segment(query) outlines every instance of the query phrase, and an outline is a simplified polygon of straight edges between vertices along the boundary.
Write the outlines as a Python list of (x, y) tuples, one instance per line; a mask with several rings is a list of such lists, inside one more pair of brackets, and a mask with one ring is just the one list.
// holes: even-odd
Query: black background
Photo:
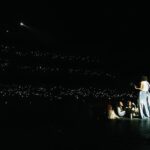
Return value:
[[(1, 11), (1, 35), (6, 37), (10, 39), (27, 45), (27, 40), (30, 45), (39, 43), (42, 45), (49, 47), (55, 47), (59, 48), (64, 52), (72, 54), (90, 55), (99, 56), (102, 61), (103, 65), (105, 65), (112, 70), (116, 70), (127, 73), (134, 72), (146, 74), (149, 74), (149, 23), (148, 19), (149, 17), (149, 13), (148, 9), (140, 7), (122, 6), (114, 7), (100, 5), (100, 7), (96, 7), (96, 5), (80, 6), (71, 5), (67, 7), (53, 7), (49, 4), (40, 4), (34, 3), (32, 4), (25, 4), (14, 6), (4, 7)], [(30, 27), (30, 31), (19, 27), (19, 23), (21, 21)], [(9, 29), (9, 35), (2, 31)]]

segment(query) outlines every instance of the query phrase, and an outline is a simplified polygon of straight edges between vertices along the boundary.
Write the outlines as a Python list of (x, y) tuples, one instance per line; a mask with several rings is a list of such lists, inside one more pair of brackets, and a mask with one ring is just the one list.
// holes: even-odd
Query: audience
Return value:
[(119, 101), (118, 104), (117, 109), (117, 113), (119, 117), (124, 117), (126, 114), (126, 110), (125, 112), (123, 101)]
[(107, 107), (107, 115), (108, 119), (119, 119), (119, 116), (117, 116), (111, 104), (108, 104)]
[(132, 118), (133, 117), (137, 117), (139, 113), (139, 111), (135, 104), (135, 103), (130, 100), (127, 101), (126, 112), (126, 116)]
[[(111, 86), (115, 83), (118, 82), (116, 74), (108, 72), (103, 69), (92, 69), (100, 65), (101, 67), (101, 62), (99, 57), (91, 56), (82, 56), (68, 55), (61, 53), (57, 50), (57, 51), (52, 50), (52, 51), (47, 50), (35, 49), (30, 49), (22, 48), (24, 49), (17, 48), (13, 46), (9, 46), (6, 44), (0, 44), (0, 74), (7, 78), (7, 80), (11, 71), (11, 77), (17, 72), (18, 75), (21, 79), (22, 75), (27, 77), (27, 82), (22, 79), (19, 80), (17, 77), (17, 82), (9, 78), (11, 82), (7, 81), (6, 83), (1, 82), (3, 79), (0, 81), (0, 96), (1, 98), (0, 103), (6, 104), (15, 103), (19, 104), (22, 103), (27, 104), (31, 104), (36, 102), (41, 103), (46, 100), (47, 102), (58, 101), (64, 100), (65, 97), (70, 97), (72, 101), (77, 102), (75, 103), (81, 102), (88, 103), (91, 105), (99, 103), (102, 105), (106, 105), (108, 98), (113, 104), (117, 102), (113, 99), (119, 99), (130, 98), (136, 101), (137, 97), (134, 91), (121, 90), (117, 87)], [(123, 103), (120, 101), (115, 114), (115, 112), (111, 105), (108, 105), (108, 119), (115, 119), (121, 117), (128, 116), (133, 111), (133, 116), (138, 112), (136, 108), (130, 108), (130, 102), (125, 110)], [(101, 83), (105, 80), (105, 86), (101, 84), (98, 86), (87, 84), (90, 82), (92, 83), (96, 81), (97, 83), (97, 79)], [(47, 77), (52, 80), (52, 82), (47, 83), (45, 82), (40, 83), (35, 81), (38, 80), (38, 75), (40, 79), (41, 79), (47, 81)], [(74, 87), (71, 85), (77, 85), (78, 80), (84, 80), (84, 84), (83, 82), (82, 85)], [(55, 76), (59, 76), (57, 83), (53, 82), (53, 77), (57, 77)], [(58, 82), (61, 80), (65, 83), (64, 79), (68, 80), (68, 87), (62, 82)], [(34, 79), (36, 84), (29, 83)], [(70, 81), (76, 84), (69, 84)], [(39, 101), (35, 101), (34, 99), (39, 99)], [(37, 79), (35, 79), (35, 72), (36, 76)], [(92, 106), (89, 107), (93, 108)], [(135, 109), (136, 111), (132, 110)]]

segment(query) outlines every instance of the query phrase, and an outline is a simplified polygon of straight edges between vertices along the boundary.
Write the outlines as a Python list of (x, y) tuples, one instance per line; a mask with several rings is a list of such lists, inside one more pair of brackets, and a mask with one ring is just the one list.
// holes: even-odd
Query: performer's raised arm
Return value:
[(141, 92), (144, 88), (143, 82), (140, 82), (140, 87), (135, 86), (137, 85), (133, 86), (136, 88), (134, 89), (141, 90)]

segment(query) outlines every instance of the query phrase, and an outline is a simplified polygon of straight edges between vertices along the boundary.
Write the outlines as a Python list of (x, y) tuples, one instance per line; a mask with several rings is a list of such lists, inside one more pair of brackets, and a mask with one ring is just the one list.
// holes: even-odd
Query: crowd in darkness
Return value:
[[(51, 136), (58, 142), (57, 135), (64, 135), (64, 137), (72, 137), (71, 134), (74, 136), (77, 132), (81, 141), (88, 138), (91, 131), (91, 137), (95, 136), (92, 132), (97, 133), (97, 130), (94, 129), (90, 131), (89, 128), (97, 126), (97, 122), (102, 121), (98, 126), (101, 127), (108, 121), (107, 110), (108, 103), (110, 104), (115, 108), (120, 100), (126, 105), (129, 100), (137, 104), (138, 92), (129, 83), (123, 80), (118, 72), (112, 72), (104, 65), (100, 56), (96, 56), (73, 54), (66, 53), (58, 49), (40, 48), (20, 48), (20, 46), (13, 46), (9, 44), (1, 43), (0, 48), (0, 110), (2, 126), (10, 126), (29, 128), (41, 127), (41, 132), (45, 131), (46, 135)], [(45, 134), (40, 134), (38, 130), (34, 137), (38, 134), (36, 138), (45, 136)], [(61, 137), (59, 141), (63, 141)], [(65, 142), (69, 140), (64, 139)], [(86, 136), (82, 136), (83, 133)]]
[(132, 91), (127, 91), (121, 92), (120, 90), (116, 89), (100, 89), (92, 87), (86, 88), (88, 87), (72, 88), (68, 88), (61, 86), (54, 86), (50, 87), (38, 86), (35, 87), (31, 85), (19, 85), (15, 84), (13, 85), (0, 85), (0, 96), (1, 98), (10, 97), (14, 98), (13, 97), (25, 98), (36, 97), (47, 98), (50, 100), (48, 101), (55, 100), (60, 100), (67, 96), (72, 97), (77, 101), (82, 100), (80, 101), (84, 100), (89, 97), (92, 99), (96, 99), (99, 101), (104, 100), (108, 100), (112, 101), (116, 99), (123, 99), (128, 98), (134, 100), (136, 99), (136, 94)]
[(50, 101), (62, 100), (66, 97), (69, 97), (77, 102), (82, 100), (83, 102), (95, 100), (100, 102), (101, 101), (113, 101), (117, 100), (124, 99), (136, 100), (137, 96), (134, 90), (128, 89), (128, 91), (125, 89), (120, 90), (117, 84), (119, 84), (118, 75), (110, 72), (104, 69), (101, 61), (100, 57), (96, 56), (88, 56), (72, 55), (68, 55), (57, 50), (53, 50), (35, 49), (20, 48), (8, 45), (3, 43), (4, 44), (0, 44), (0, 71), (1, 75), (0, 92), (0, 103), (7, 104), (12, 103), (11, 98), (17, 100), (16, 103), (33, 104), (33, 98), (37, 98), (45, 99), (49, 102)]
[[(1, 56), (0, 61), (0, 69), (3, 71), (7, 71), (12, 68), (21, 71), (23, 71), (28, 72), (26, 71), (35, 72), (60, 72), (62, 73), (64, 71), (70, 73), (68, 74), (72, 74), (76, 73), (91, 76), (100, 76), (104, 75), (113, 78), (116, 76), (109, 73), (104, 72), (102, 69), (103, 68), (99, 69), (98, 68), (101, 63), (99, 57), (84, 56), (66, 55), (62, 54), (61, 52), (55, 51), (50, 51), (42, 49), (33, 49), (35, 50), (28, 49), (24, 49), (16, 48), (12, 46), (8, 46), (1, 44), (0, 47), (0, 52)], [(93, 63), (95, 68), (93, 68)]]

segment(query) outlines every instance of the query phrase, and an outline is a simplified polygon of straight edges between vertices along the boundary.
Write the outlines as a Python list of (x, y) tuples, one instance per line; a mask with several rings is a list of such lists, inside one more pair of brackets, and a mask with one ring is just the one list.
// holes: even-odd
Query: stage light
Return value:
[(22, 22), (20, 22), (20, 26), (24, 26), (24, 23)]
[(19, 25), (24, 28), (29, 29), (31, 28), (22, 22), (20, 22)]

